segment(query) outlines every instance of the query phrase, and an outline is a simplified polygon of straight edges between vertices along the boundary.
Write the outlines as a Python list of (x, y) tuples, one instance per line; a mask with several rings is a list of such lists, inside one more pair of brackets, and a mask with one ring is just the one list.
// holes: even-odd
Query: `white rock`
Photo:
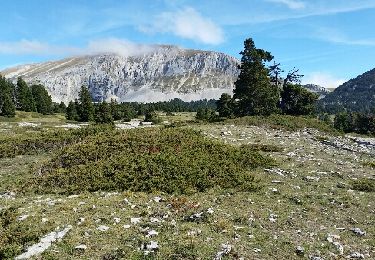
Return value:
[(147, 236), (148, 237), (157, 236), (158, 234), (158, 232), (154, 230), (149, 230)]
[(17, 220), (19, 221), (23, 221), (29, 217), (29, 215), (22, 215), (18, 217)]
[(132, 218), (130, 219), (132, 224), (137, 224), (141, 222), (141, 218), (140, 217), (138, 218)]
[(68, 226), (63, 229), (63, 230), (59, 231), (55, 231), (48, 234), (42, 238), (41, 238), (40, 242), (29, 247), (28, 247), (26, 252), (20, 255), (15, 258), (16, 260), (21, 259), (28, 259), (34, 256), (38, 255), (42, 253), (49, 248), (52, 244), (54, 242), (63, 238), (72, 228), (72, 226)]
[(146, 248), (151, 251), (157, 250), (159, 248), (158, 243), (159, 242), (154, 241), (150, 241), (149, 245), (148, 243), (146, 247)]
[(97, 230), (104, 232), (110, 229), (109, 228), (109, 227), (104, 225), (100, 225), (102, 226), (97, 227)]
[(82, 250), (86, 250), (87, 248), (87, 246), (83, 244), (81, 244), (77, 246), (76, 245), (75, 249)]

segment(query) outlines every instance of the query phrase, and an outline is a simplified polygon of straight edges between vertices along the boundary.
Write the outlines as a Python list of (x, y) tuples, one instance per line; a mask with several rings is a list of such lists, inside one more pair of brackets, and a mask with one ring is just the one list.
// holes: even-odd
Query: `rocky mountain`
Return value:
[(137, 101), (146, 102), (168, 100), (172, 98), (180, 98), (187, 101), (208, 98), (218, 98), (223, 92), (232, 93), (233, 84), (238, 75), (238, 60), (230, 56), (216, 52), (182, 49), (175, 46), (158, 46), (153, 51), (142, 55), (126, 57), (114, 54), (102, 54), (87, 56), (67, 58), (63, 60), (25, 65), (7, 69), (0, 73), (6, 77), (14, 80), (21, 75), (29, 83), (40, 83), (45, 86), (55, 102), (62, 101), (66, 103), (76, 98), (82, 85), (87, 85), (95, 101), (99, 101), (114, 98), (120, 101)]
[(301, 86), (303, 87), (310, 91), (319, 95), (320, 99), (325, 97), (326, 95), (330, 93), (331, 92), (327, 89), (319, 85), (311, 84), (306, 84)]
[(332, 93), (328, 94), (325, 98), (320, 100), (319, 104), (322, 110), (333, 113), (340, 111), (344, 109), (350, 111), (362, 112), (366, 113), (375, 111), (375, 68), (369, 71), (353, 79), (352, 79), (335, 89)]

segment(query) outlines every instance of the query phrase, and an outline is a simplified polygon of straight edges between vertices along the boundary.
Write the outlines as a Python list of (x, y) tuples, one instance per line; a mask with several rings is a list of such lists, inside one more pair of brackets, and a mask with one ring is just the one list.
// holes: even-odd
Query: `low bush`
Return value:
[(260, 166), (264, 167), (273, 164), (273, 160), (266, 156), (261, 155), (249, 146), (243, 147), (236, 147), (206, 139), (199, 133), (190, 129), (172, 128), (153, 128), (151, 129), (140, 129), (125, 131), (111, 131), (101, 132), (87, 138), (82, 142), (68, 146), (37, 170), (38, 174), (26, 187), (40, 193), (77, 193), (86, 191), (111, 190), (126, 190), (150, 192), (155, 191), (161, 191), (169, 193), (187, 193), (205, 190), (217, 186), (224, 188), (236, 188), (246, 190), (252, 190), (257, 188), (255, 178), (249, 171)]
[(78, 142), (88, 136), (104, 131), (111, 130), (114, 126), (106, 125), (101, 125), (97, 126), (89, 126), (81, 129), (65, 130), (57, 130), (41, 132), (39, 131), (18, 134), (10, 136), (0, 136), (0, 158), (11, 158), (20, 155), (31, 155), (43, 152), (47, 152), (58, 149), (70, 144)]
[(352, 189), (355, 190), (367, 192), (375, 192), (375, 179), (372, 179), (362, 178), (357, 180), (356, 180), (352, 182)]
[(333, 134), (337, 134), (340, 133), (328, 124), (322, 121), (315, 118), (302, 116), (295, 116), (274, 114), (267, 117), (257, 116), (249, 116), (238, 118), (232, 119), (228, 119), (224, 122), (231, 124), (244, 125), (267, 126), (271, 127), (275, 129), (281, 129), (291, 131), (295, 131), (300, 129), (309, 128), (314, 128), (321, 131)]
[(43, 233), (47, 232), (47, 227), (37, 230), (29, 225), (25, 224), (20, 224), (20, 221), (17, 221), (17, 216), (18, 212), (16, 208), (12, 207), (0, 209), (0, 259), (12, 259), (23, 251), (25, 246), (35, 243), (39, 241), (40, 237)]

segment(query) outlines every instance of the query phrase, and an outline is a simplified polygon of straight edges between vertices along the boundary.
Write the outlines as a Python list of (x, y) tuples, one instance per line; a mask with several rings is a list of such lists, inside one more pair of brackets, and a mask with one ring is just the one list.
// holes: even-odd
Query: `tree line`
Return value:
[(39, 84), (34, 84), (30, 86), (20, 77), (17, 79), (17, 83), (15, 84), (8, 80), (0, 74), (0, 115), (7, 117), (15, 117), (15, 110), (30, 112), (37, 112), (43, 114), (52, 114), (55, 108), (51, 97), (43, 86)]

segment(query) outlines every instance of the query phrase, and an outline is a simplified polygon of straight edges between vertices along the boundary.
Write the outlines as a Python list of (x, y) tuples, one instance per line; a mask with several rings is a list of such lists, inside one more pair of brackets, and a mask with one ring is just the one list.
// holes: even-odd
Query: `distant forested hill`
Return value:
[(331, 113), (335, 113), (344, 110), (355, 112), (370, 113), (375, 113), (375, 69), (373, 69), (355, 78), (348, 81), (340, 86), (331, 93), (324, 98), (320, 100), (318, 104), (320, 110)]

